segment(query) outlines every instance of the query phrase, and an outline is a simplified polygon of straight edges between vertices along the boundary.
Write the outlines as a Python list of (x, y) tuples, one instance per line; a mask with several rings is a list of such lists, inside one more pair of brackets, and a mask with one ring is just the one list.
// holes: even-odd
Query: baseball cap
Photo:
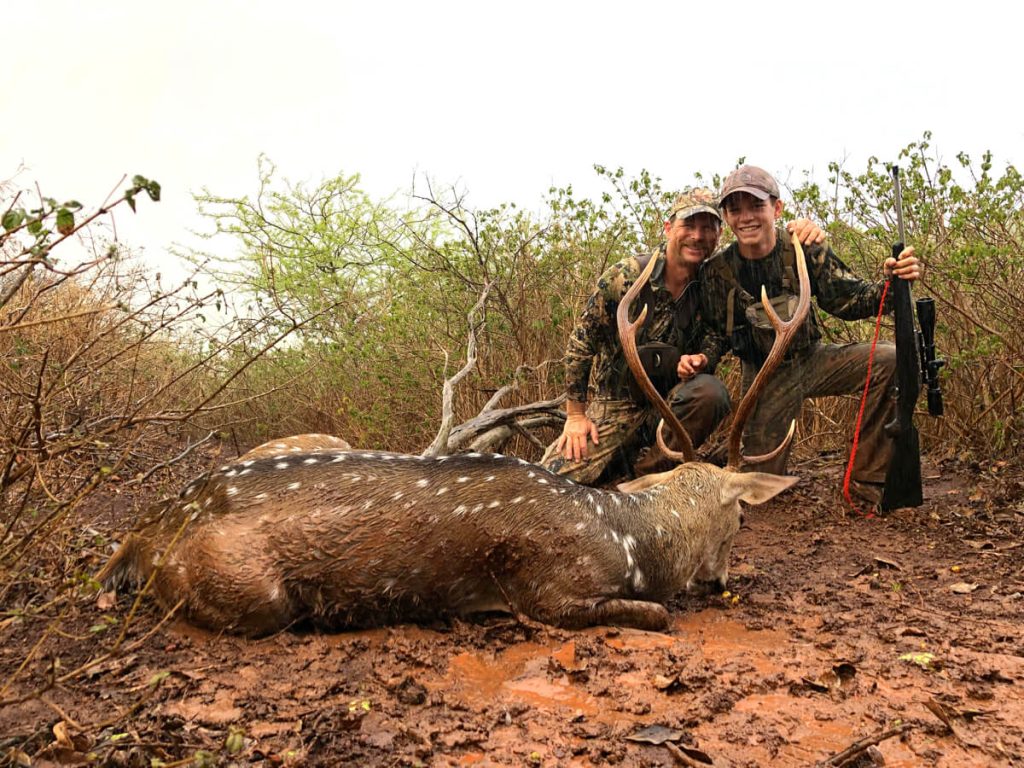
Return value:
[(770, 197), (779, 198), (780, 196), (778, 185), (772, 176), (762, 168), (750, 165), (743, 165), (730, 173), (726, 178), (719, 197), (719, 206), (730, 195), (736, 192), (746, 192), (761, 200), (765, 200)]
[(668, 219), (685, 219), (702, 212), (709, 213), (721, 222), (721, 216), (714, 193), (709, 188), (692, 188), (682, 193), (670, 207)]

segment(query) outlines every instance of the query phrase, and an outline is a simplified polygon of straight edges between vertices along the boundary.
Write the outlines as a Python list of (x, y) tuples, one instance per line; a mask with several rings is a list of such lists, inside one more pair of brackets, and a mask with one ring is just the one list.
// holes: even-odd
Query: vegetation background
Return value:
[[(430, 444), (441, 417), (441, 385), (465, 363), (471, 324), (477, 344), (476, 365), (455, 392), (455, 421), (466, 421), (486, 407), (520, 405), (560, 395), (562, 351), (571, 327), (601, 272), (623, 256), (652, 248), (660, 241), (662, 216), (678, 190), (650, 172), (596, 167), (607, 189), (598, 199), (577, 199), (571, 187), (549, 189), (535, 210), (511, 203), (476, 211), (451, 188), (420, 178), (408, 199), (373, 199), (360, 189), (359, 175), (340, 174), (314, 185), (292, 184), (264, 157), (253, 193), (236, 199), (205, 190), (196, 201), (210, 227), (207, 236), (234, 246), (178, 254), (191, 268), (188, 277), (172, 285), (117, 242), (106, 214), (119, 205), (144, 210), (159, 200), (159, 184), (140, 176), (94, 208), (10, 183), (0, 185), (0, 633), (25, 622), (37, 623), (41, 641), (100, 591), (92, 576), (115, 534), (127, 528), (141, 505), (178, 488), (184, 473), (212, 446), (228, 457), (272, 437), (315, 431), (342, 436), (356, 446), (415, 453)], [(924, 448), (935, 460), (1020, 462), (1024, 433), (1024, 181), (1015, 167), (961, 153), (946, 163), (927, 134), (900, 150), (907, 238), (928, 266), (916, 293), (936, 298), (946, 417), (919, 420)], [(824, 183), (806, 176), (786, 190), (787, 216), (810, 216), (827, 228), (834, 251), (861, 276), (876, 277), (896, 235), (891, 179), (884, 162), (872, 157), (862, 169), (831, 163)], [(798, 452), (841, 451), (849, 439), (853, 398), (823, 401), (806, 408), (798, 434)], [(558, 427), (549, 419), (538, 433), (510, 432), (508, 451), (535, 461)], [(838, 323), (823, 315), (821, 324), (832, 341), (870, 339), (872, 323)], [(101, 655), (117, 651), (128, 629), (112, 619), (91, 629)], [(31, 650), (13, 675), (0, 683), (0, 706), (12, 682), (35, 660)], [(699, 173), (671, 184), (717, 186), (719, 177)], [(51, 660), (50, 686), (68, 675)], [(725, 379), (735, 388), (736, 371), (724, 366)]]

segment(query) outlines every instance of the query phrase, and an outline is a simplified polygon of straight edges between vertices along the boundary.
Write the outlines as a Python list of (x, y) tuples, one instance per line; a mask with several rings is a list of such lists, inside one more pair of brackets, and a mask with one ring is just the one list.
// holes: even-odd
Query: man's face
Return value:
[(722, 209), (725, 220), (736, 236), (742, 254), (746, 256), (760, 257), (768, 254), (775, 247), (775, 221), (781, 214), (783, 205), (781, 200), (761, 200), (746, 192), (737, 192), (729, 195), (723, 202)]
[(668, 254), (678, 253), (684, 263), (697, 265), (714, 253), (720, 234), (721, 224), (717, 218), (706, 212), (700, 212), (683, 219), (677, 218), (665, 224)]

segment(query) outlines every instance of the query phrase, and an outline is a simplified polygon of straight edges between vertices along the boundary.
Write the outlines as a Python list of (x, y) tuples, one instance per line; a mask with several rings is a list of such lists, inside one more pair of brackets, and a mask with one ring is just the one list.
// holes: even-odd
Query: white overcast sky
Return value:
[(125, 0), (4, 2), (2, 6), (4, 75), (0, 89), (0, 180), (15, 176), (20, 185), (39, 183), (46, 195), (99, 203), (123, 174), (141, 173), (162, 182), (165, 200), (118, 219), (119, 234), (158, 264), (167, 259), (163, 249), (200, 225), (190, 193), (205, 187), (218, 194), (241, 195), (255, 191), (257, 155), (265, 152), (293, 182), (358, 171), (374, 197), (408, 189), (415, 172), (468, 189), (470, 203), (483, 207), (507, 200), (537, 208), (548, 186), (571, 184), (584, 195), (600, 189), (591, 164), (650, 169), (671, 187), (689, 183), (695, 171), (727, 172), (741, 155), (783, 177), (808, 169), (823, 181), (827, 162), (844, 158), (857, 171), (870, 154), (887, 161), (926, 129), (950, 163), (958, 151), (994, 151), (998, 167), (1024, 164), (1024, 107), (1021, 54), (1024, 13), (1013, 2), (743, 2), (570, 2), (523, 0), (515, 3), (459, 2), (192, 0)]

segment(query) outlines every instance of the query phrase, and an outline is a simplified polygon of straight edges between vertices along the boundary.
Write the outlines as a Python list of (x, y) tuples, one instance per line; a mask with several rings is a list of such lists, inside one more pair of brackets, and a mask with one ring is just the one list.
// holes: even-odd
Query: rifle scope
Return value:
[(918, 341), (921, 365), (922, 382), (926, 386), (929, 415), (940, 417), (943, 413), (943, 405), (942, 394), (939, 383), (939, 369), (946, 364), (943, 359), (937, 359), (934, 340), (935, 318), (935, 311), (934, 300), (930, 297), (917, 298), (915, 303), (919, 326)]

